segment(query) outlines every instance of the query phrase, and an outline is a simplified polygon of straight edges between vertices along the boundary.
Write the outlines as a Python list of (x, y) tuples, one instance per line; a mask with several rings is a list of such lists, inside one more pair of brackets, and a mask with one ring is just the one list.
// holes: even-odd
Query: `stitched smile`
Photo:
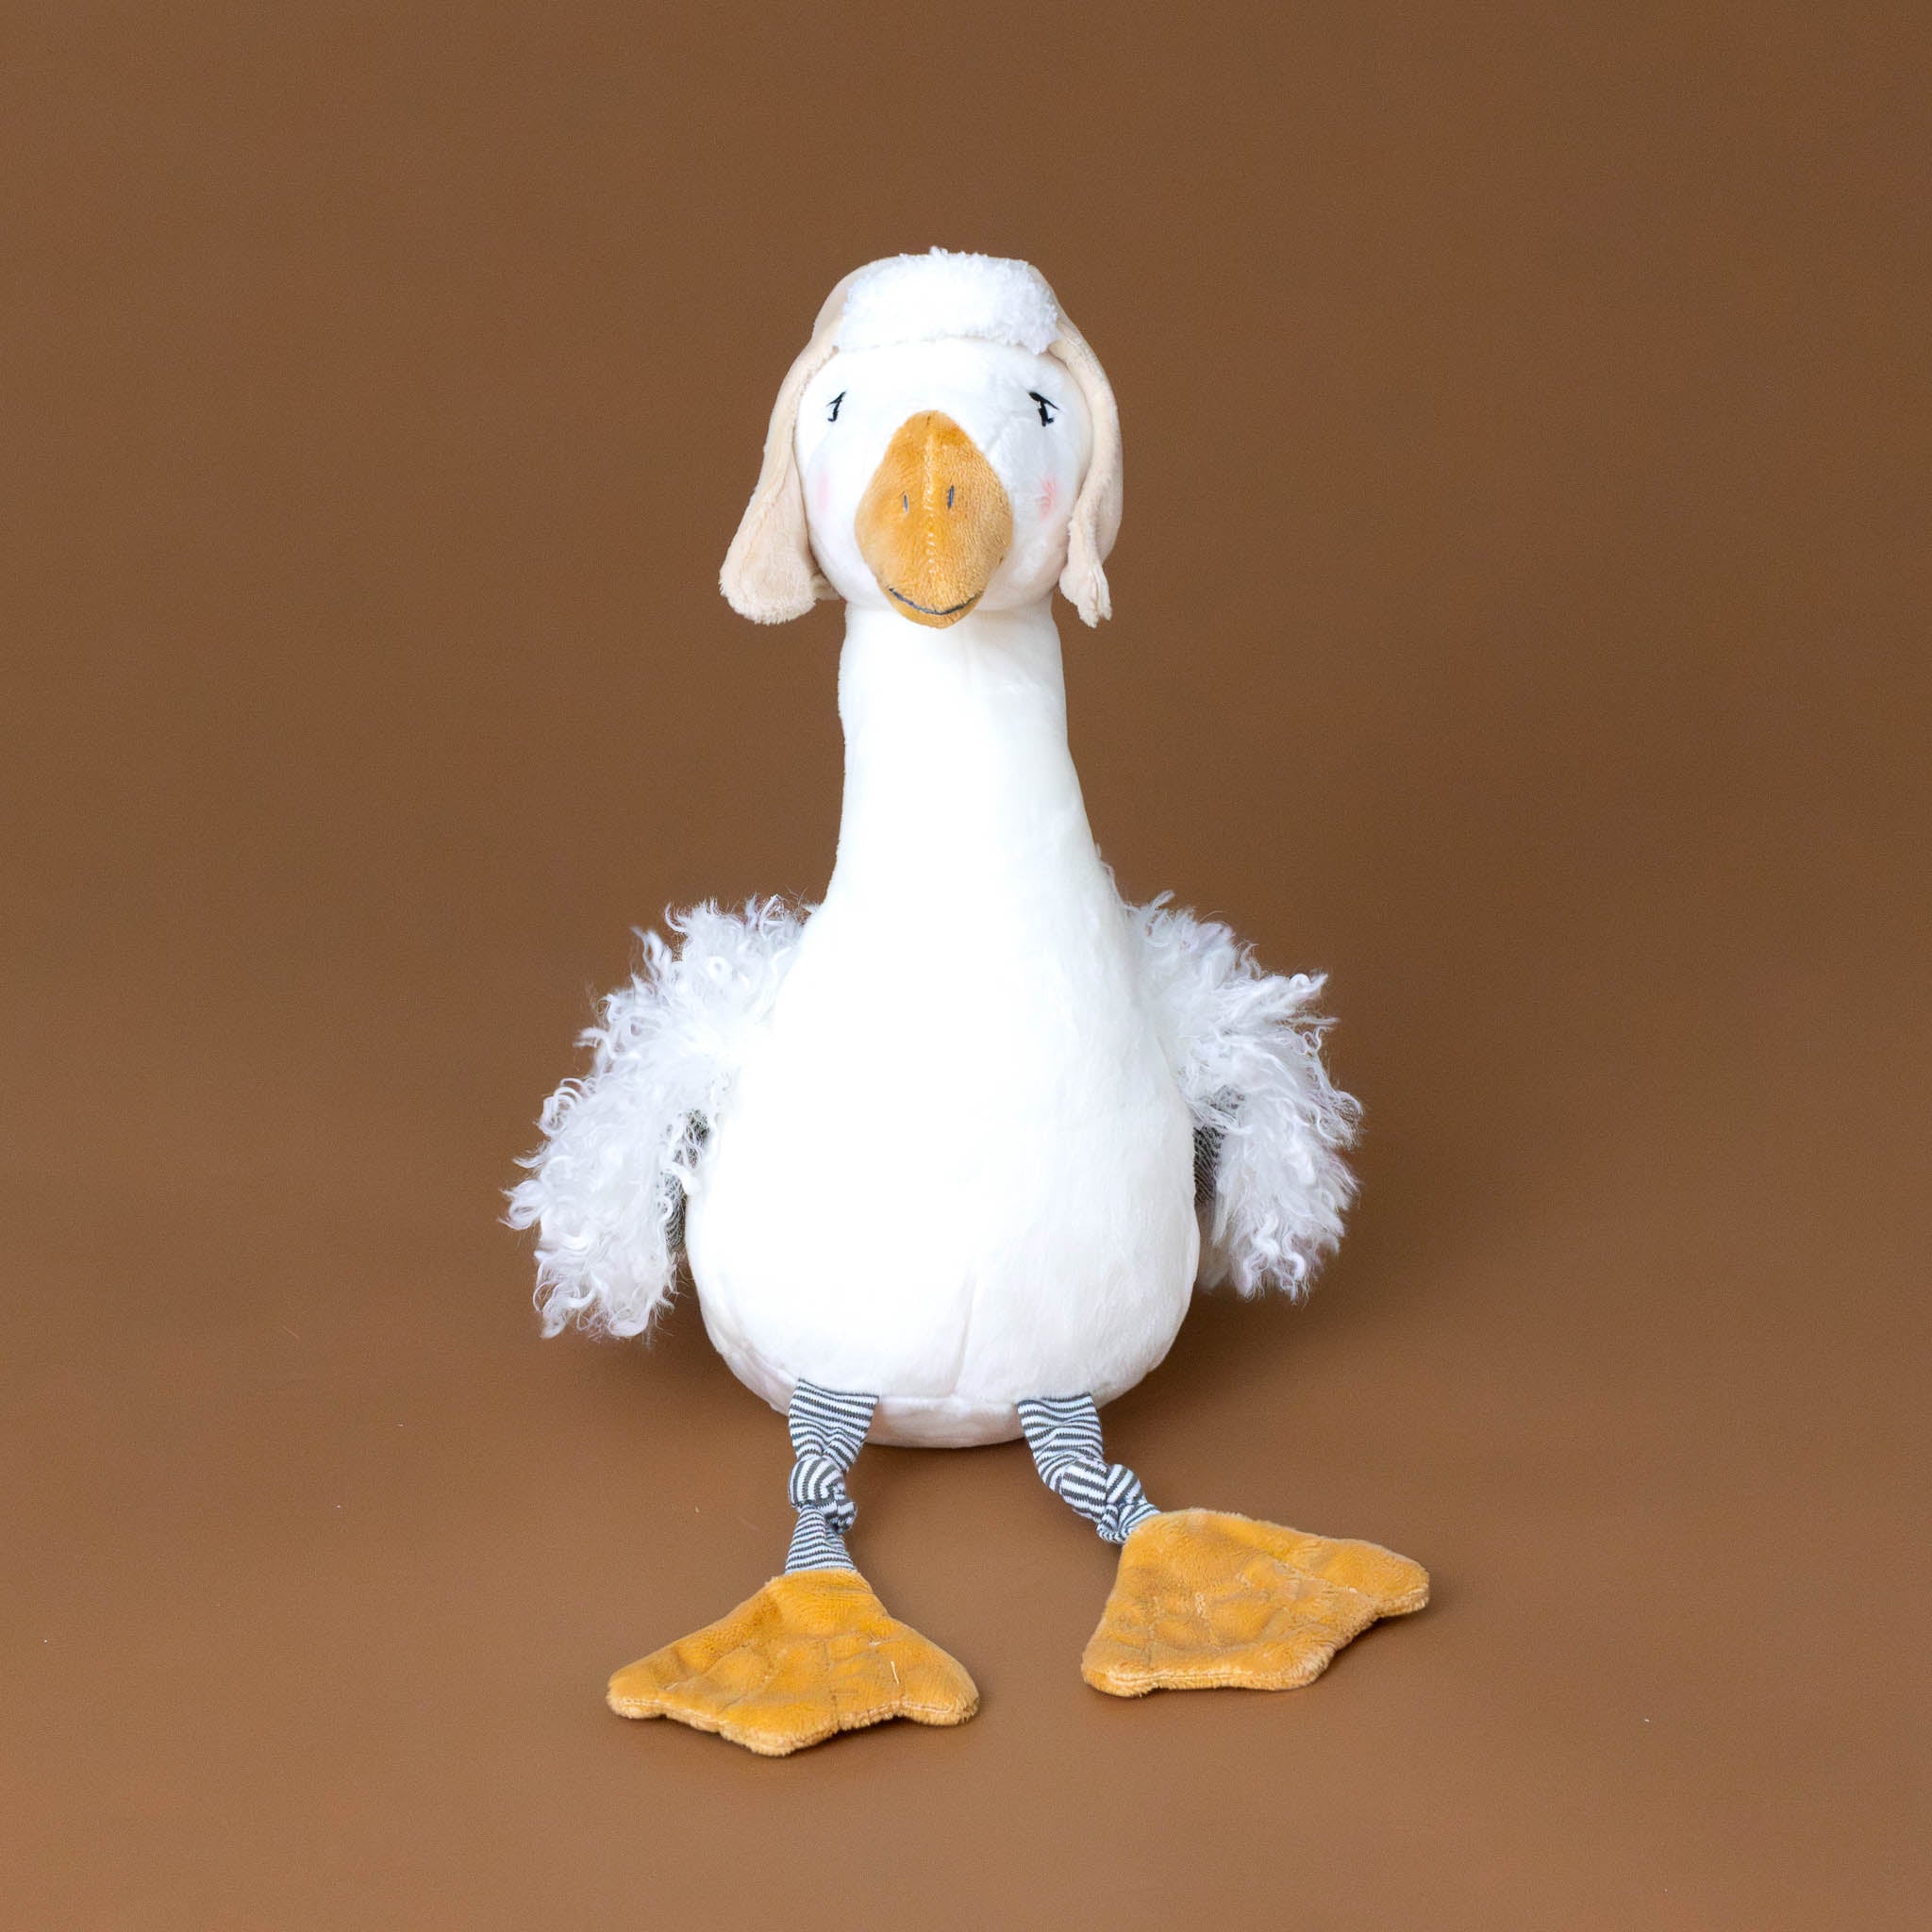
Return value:
[(949, 616), (967, 609), (976, 600), (976, 596), (940, 610), (919, 604), (888, 586), (889, 595), (911, 608), (931, 616)]

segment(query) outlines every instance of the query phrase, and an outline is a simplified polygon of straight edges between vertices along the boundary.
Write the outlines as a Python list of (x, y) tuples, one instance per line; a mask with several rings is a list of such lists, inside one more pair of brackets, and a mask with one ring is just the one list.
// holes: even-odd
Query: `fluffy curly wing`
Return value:
[(1356, 1185), (1342, 1154), (1357, 1136), (1359, 1105), (1331, 1083), (1321, 1058), (1322, 1036), (1329, 1023), (1313, 1010), (1324, 976), (1266, 974), (1228, 927), (1171, 907), (1164, 896), (1129, 913), (1141, 941), (1143, 974), (1174, 1070), (1193, 1115), (1203, 1240), (1199, 1284), (1210, 1288), (1231, 1281), (1243, 1295), (1275, 1286), (1297, 1297), (1305, 1291), (1320, 1261), (1338, 1242)]
[(545, 1144), (522, 1162), (530, 1174), (510, 1191), (508, 1220), (514, 1228), (538, 1228), (536, 1300), (547, 1336), (573, 1323), (625, 1338), (645, 1332), (675, 1285), (685, 1193), (714, 1114), (739, 1067), (745, 1041), (768, 1008), (795, 949), (803, 917), (779, 900), (752, 901), (740, 915), (705, 904), (665, 921), (680, 943), (641, 932), (644, 959), (636, 976), (603, 1001), (597, 1023), (580, 1037), (593, 1057), (588, 1073), (561, 1083), (540, 1117)]

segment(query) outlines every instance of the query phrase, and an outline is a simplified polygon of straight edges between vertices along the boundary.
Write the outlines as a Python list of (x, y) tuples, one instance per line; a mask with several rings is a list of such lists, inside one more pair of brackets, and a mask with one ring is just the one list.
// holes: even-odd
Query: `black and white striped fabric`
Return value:
[(797, 1384), (789, 1408), (788, 1424), (796, 1457), (790, 1479), (790, 1497), (799, 1518), (786, 1559), (786, 1572), (828, 1568), (855, 1568), (842, 1537), (856, 1520), (857, 1507), (846, 1491), (844, 1480), (864, 1441), (878, 1398), (869, 1394), (835, 1391), (803, 1380)]
[(1023, 1427), (1041, 1478), (1054, 1492), (1095, 1524), (1100, 1536), (1110, 1543), (1123, 1543), (1135, 1526), (1159, 1511), (1147, 1500), (1138, 1475), (1123, 1465), (1107, 1463), (1096, 1406), (1089, 1395), (1027, 1399), (1017, 1404)]

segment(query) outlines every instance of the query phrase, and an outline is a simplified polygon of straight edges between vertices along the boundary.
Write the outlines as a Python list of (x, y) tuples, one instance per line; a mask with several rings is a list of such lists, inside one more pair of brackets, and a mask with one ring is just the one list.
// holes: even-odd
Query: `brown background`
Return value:
[[(871, 8), (828, 18), (581, 4), (101, 7), (12, 7), (4, 84), (7, 1178), (0, 1895), (33, 1927), (926, 1925), (1906, 1926), (1926, 1883), (1925, 1352), (1925, 42), (1918, 7)], [(777, 379), (829, 283), (861, 259), (937, 241), (1037, 258), (1108, 362), (1125, 407), (1131, 498), (1108, 629), (1068, 636), (1074, 738), (1097, 832), (1124, 882), (1232, 917), (1275, 965), (1331, 968), (1338, 1070), (1371, 1112), (1356, 1230), (1309, 1308), (1206, 1301), (1164, 1370), (1111, 1411), (1112, 1442), (1156, 1492), (1390, 1541), (1435, 1570), (1436, 1607), (1368, 1637), (1307, 1693), (1104, 1701), (1075, 1674), (1111, 1559), (1035, 1482), (1022, 1449), (864, 1458), (861, 1560), (891, 1606), (969, 1662), (986, 1707), (958, 1734), (892, 1726), (778, 1765), (600, 1707), (607, 1670), (736, 1603), (774, 1566), (789, 1527), (781, 1425), (724, 1374), (686, 1305), (655, 1349), (539, 1342), (524, 1247), (492, 1219), (575, 1028), (665, 902), (822, 887), (837, 824), (836, 611), (758, 634), (713, 590)]]

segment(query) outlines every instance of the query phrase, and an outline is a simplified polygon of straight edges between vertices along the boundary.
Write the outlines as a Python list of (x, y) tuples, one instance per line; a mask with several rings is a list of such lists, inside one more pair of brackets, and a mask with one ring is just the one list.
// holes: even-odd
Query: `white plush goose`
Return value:
[(1356, 1109), (1322, 1069), (1314, 978), (1262, 975), (1228, 930), (1165, 907), (1124, 907), (1093, 842), (1067, 741), (1059, 642), (1048, 604), (1056, 582), (1090, 625), (1109, 613), (1103, 566), (1122, 513), (1119, 419), (1105, 375), (1039, 274), (1023, 262), (941, 253), (874, 262), (836, 288), (777, 397), (759, 481), (724, 569), (724, 594), (748, 618), (783, 622), (832, 594), (848, 606), (839, 691), (847, 765), (837, 865), (818, 908), (699, 908), (673, 922), (677, 947), (649, 935), (643, 972), (606, 1003), (590, 1074), (558, 1089), (510, 1219), (539, 1228), (540, 1303), (552, 1334), (571, 1321), (635, 1336), (671, 1294), (682, 1245), (709, 1336), (737, 1376), (791, 1418), (798, 1524), (785, 1572), (728, 1617), (617, 1674), (608, 1699), (626, 1716), (668, 1715), (773, 1755), (891, 1715), (957, 1724), (977, 1707), (972, 1681), (953, 1659), (887, 1614), (850, 1563), (845, 1474), (864, 1439), (954, 1447), (1027, 1435), (1042, 1477), (1124, 1550), (1118, 1580), (1083, 1667), (1100, 1690), (1307, 1683), (1360, 1627), (1425, 1601), (1425, 1574), (1390, 1552), (1208, 1511), (1157, 1512), (1130, 1471), (1105, 1461), (1096, 1411), (1165, 1356), (1199, 1283), (1299, 1290), (1341, 1231)]

